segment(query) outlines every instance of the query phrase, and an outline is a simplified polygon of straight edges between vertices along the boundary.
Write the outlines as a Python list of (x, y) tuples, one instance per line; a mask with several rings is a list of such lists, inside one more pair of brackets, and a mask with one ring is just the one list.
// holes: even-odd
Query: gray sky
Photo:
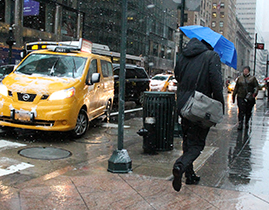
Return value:
[(256, 14), (256, 28), (261, 32), (263, 37), (265, 41), (265, 48), (269, 50), (269, 0), (257, 0), (256, 5), (257, 3)]

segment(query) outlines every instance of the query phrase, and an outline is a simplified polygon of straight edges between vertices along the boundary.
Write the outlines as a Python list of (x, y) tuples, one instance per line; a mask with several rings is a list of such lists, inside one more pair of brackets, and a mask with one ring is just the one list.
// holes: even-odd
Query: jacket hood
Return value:
[(186, 46), (183, 50), (182, 54), (186, 57), (192, 57), (202, 53), (203, 52), (208, 50), (208, 48), (204, 45), (206, 44), (204, 44), (196, 38), (192, 38), (187, 44)]

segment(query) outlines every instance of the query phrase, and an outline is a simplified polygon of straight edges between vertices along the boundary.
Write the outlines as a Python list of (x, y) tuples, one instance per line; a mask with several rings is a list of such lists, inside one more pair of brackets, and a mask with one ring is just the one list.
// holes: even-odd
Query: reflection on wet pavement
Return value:
[[(215, 131), (213, 128), (209, 136), (208, 143), (214, 145), (219, 146), (220, 149), (213, 155), (199, 172), (205, 178), (201, 180), (200, 184), (204, 185), (217, 187), (230, 190), (235, 190), (249, 192), (258, 195), (264, 194), (269, 196), (269, 181), (268, 183), (269, 167), (268, 161), (269, 157), (269, 132), (268, 128), (269, 122), (269, 116), (265, 114), (269, 109), (266, 102), (262, 100), (258, 100), (254, 108), (252, 119), (249, 129), (244, 128), (241, 132), (237, 130), (237, 108), (236, 104), (229, 104), (227, 112), (234, 114), (226, 116), (230, 118), (223, 121)], [(231, 128), (230, 132), (224, 129), (225, 128)], [(223, 134), (220, 134), (219, 130), (223, 130)], [(226, 103), (230, 103), (228, 99)]]

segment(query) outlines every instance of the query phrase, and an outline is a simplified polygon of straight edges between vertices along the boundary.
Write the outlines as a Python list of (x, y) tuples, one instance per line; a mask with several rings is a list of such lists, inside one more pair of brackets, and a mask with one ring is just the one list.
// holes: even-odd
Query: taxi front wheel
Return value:
[(72, 132), (73, 137), (75, 138), (79, 138), (83, 136), (86, 132), (88, 128), (89, 124), (89, 122), (86, 111), (82, 109), (83, 110), (80, 110), (79, 114), (78, 114), (76, 126)]

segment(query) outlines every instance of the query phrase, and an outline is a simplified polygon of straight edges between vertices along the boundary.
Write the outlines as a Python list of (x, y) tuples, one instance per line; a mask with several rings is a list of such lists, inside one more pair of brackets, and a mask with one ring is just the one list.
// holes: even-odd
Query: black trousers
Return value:
[(183, 151), (183, 155), (178, 158), (174, 164), (174, 167), (178, 167), (184, 172), (186, 177), (190, 176), (195, 173), (194, 172), (193, 167), (193, 163), (198, 157), (204, 149), (205, 145), (206, 138), (209, 131), (209, 128), (202, 128), (197, 125), (194, 124), (188, 120), (184, 118), (183, 117), (181, 123), (182, 127), (183, 137), (183, 143), (182, 147)]
[(243, 123), (244, 118), (245, 116), (245, 123), (248, 123), (249, 119), (251, 118), (252, 112), (253, 107), (255, 103), (255, 99), (253, 102), (248, 102), (244, 101), (244, 98), (237, 97), (238, 111), (238, 121), (242, 123)]

